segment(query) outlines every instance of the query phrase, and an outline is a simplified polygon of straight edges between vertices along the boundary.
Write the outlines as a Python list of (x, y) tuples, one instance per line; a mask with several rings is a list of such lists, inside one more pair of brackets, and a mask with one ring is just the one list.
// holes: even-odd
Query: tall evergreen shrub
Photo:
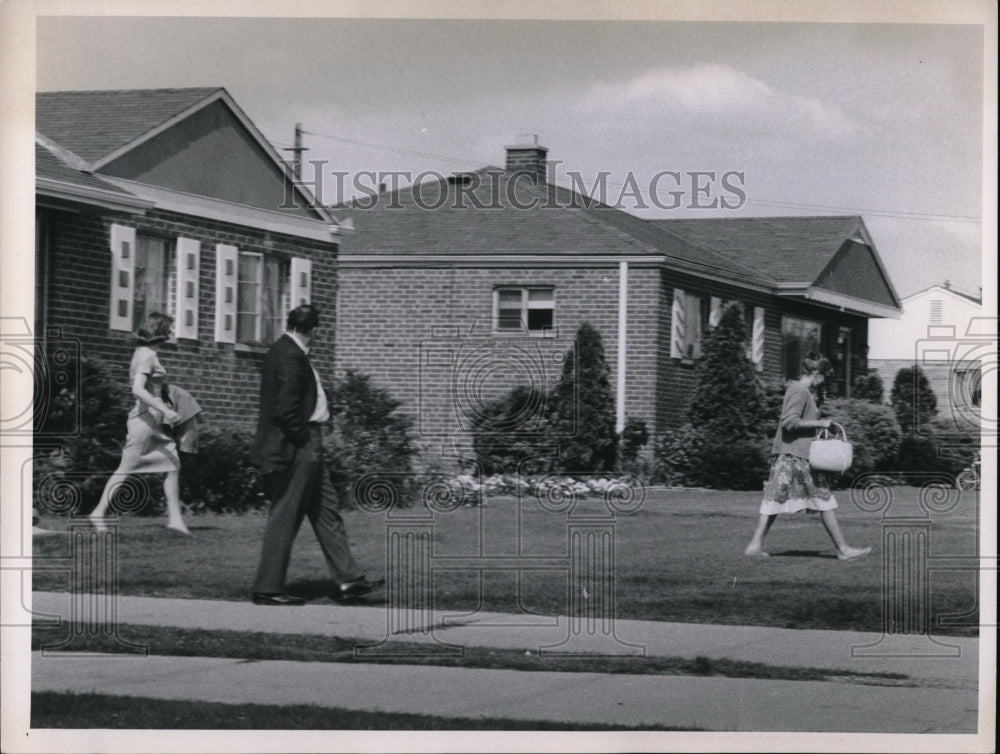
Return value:
[(901, 429), (904, 435), (922, 431), (937, 414), (937, 402), (936, 397), (924, 372), (918, 365), (899, 369), (895, 377), (891, 394), (891, 402)]
[(595, 472), (613, 470), (618, 440), (615, 430), (615, 410), (614, 397), (610, 385), (610, 371), (606, 362), (600, 334), (585, 321), (577, 330), (574, 349), (570, 349), (564, 362), (561, 379), (554, 389), (549, 402), (548, 419), (549, 431), (560, 447), (559, 457), (556, 463), (558, 470), (568, 473), (579, 471)]

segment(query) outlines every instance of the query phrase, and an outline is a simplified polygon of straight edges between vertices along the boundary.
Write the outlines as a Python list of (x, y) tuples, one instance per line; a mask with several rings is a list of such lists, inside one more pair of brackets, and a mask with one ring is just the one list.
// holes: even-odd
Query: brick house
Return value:
[[(126, 383), (134, 333), (147, 311), (167, 311), (175, 320), (173, 340), (160, 346), (160, 356), (171, 380), (193, 392), (210, 419), (252, 425), (256, 417), (260, 359), (266, 346), (283, 328), (285, 315), (291, 305), (311, 300), (332, 314), (335, 308), (338, 226), (293, 180), (281, 158), (223, 88), (42, 92), (36, 98), (36, 334), (47, 342), (76, 342), (83, 356), (99, 357)], [(314, 358), (332, 375), (333, 345), (319, 344)]]
[(365, 372), (399, 399), (414, 418), (425, 453), (467, 457), (471, 422), (485, 403), (516, 384), (532, 384), (546, 391), (557, 381), (578, 325), (587, 320), (601, 333), (615, 395), (618, 428), (627, 416), (642, 419), (653, 436), (680, 424), (694, 388), (702, 341), (728, 301), (741, 301), (748, 324), (748, 354), (766, 378), (795, 377), (802, 353), (816, 347), (834, 359), (840, 376), (831, 391), (848, 395), (852, 376), (865, 372), (869, 317), (898, 317), (899, 302), (861, 217), (808, 217), (648, 221), (546, 182), (546, 150), (534, 141), (508, 147), (505, 169), (491, 167), (366, 197), (344, 209), (357, 229), (341, 246), (338, 261), (336, 370)]

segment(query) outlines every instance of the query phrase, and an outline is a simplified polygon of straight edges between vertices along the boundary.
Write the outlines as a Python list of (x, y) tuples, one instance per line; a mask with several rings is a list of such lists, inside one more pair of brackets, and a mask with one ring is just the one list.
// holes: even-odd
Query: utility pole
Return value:
[(309, 149), (302, 146), (302, 128), (300, 123), (295, 123), (294, 146), (290, 148), (284, 148), (284, 151), (289, 151), (293, 153), (293, 159), (292, 164), (293, 174), (296, 180), (301, 180), (301, 154)]

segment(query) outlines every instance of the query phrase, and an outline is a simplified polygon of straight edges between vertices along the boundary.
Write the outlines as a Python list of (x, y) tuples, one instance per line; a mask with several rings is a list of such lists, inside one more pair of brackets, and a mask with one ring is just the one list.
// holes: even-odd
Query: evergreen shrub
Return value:
[(841, 398), (828, 401), (823, 406), (822, 415), (843, 426), (849, 442), (853, 444), (853, 465), (837, 480), (840, 485), (847, 485), (862, 474), (875, 471), (890, 472), (894, 469), (902, 435), (895, 413), (891, 407), (872, 403), (868, 401), (855, 398)]
[(575, 338), (575, 348), (570, 349), (564, 362), (562, 374), (548, 402), (547, 424), (552, 437), (558, 439), (560, 448), (555, 464), (556, 470), (567, 473), (608, 471), (615, 467), (618, 439), (615, 429), (615, 400), (610, 385), (610, 371), (605, 359), (603, 344), (599, 332), (585, 321), (578, 329)]
[(884, 384), (878, 372), (874, 370), (870, 370), (867, 374), (858, 376), (852, 383), (852, 397), (878, 404), (882, 404), (884, 399)]
[(899, 369), (895, 377), (890, 397), (901, 431), (905, 434), (920, 433), (937, 414), (937, 402), (936, 397), (924, 372), (918, 365)]
[(324, 436), (324, 455), (332, 485), (342, 505), (349, 506), (355, 502), (355, 486), (363, 477), (370, 482), (383, 480), (397, 492), (396, 504), (403, 506), (412, 504), (416, 485), (412, 464), (417, 451), (411, 435), (412, 419), (398, 411), (402, 404), (385, 389), (374, 384), (369, 376), (349, 370), (329, 391), (328, 398), (332, 420), (332, 430)]

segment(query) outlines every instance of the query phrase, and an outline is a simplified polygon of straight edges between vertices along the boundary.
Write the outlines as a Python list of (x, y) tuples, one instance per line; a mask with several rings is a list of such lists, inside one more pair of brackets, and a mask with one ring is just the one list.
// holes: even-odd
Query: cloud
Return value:
[(780, 131), (810, 132), (828, 137), (842, 137), (859, 133), (862, 129), (838, 107), (820, 99), (784, 92), (731, 66), (712, 63), (697, 63), (688, 67), (666, 67), (649, 70), (628, 81), (596, 84), (585, 96), (584, 108), (592, 113), (610, 109), (666, 119), (674, 117), (679, 113), (688, 118), (692, 116), (741, 129), (751, 128), (772, 133)]

